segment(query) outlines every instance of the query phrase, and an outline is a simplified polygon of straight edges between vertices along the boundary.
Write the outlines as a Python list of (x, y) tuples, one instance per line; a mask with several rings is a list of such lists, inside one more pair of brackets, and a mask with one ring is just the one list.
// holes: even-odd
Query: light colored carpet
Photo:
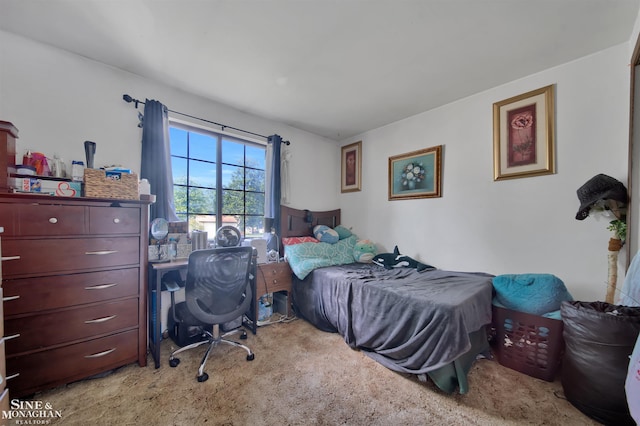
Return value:
[(469, 375), (470, 391), (465, 395), (442, 393), (431, 382), (423, 383), (411, 376), (399, 374), (385, 368), (358, 351), (351, 350), (338, 334), (322, 332), (303, 320), (260, 327), (256, 335), (249, 334), (247, 343), (256, 354), (254, 361), (246, 362), (246, 352), (226, 345), (215, 348), (205, 370), (211, 378), (200, 384), (194, 378), (204, 349), (200, 348), (184, 353), (177, 368), (168, 367), (168, 355), (174, 344), (170, 339), (162, 342), (162, 366), (155, 370), (150, 355), (148, 366), (141, 368), (135, 364), (121, 368), (106, 377), (82, 381), (37, 394), (33, 397), (62, 412), (62, 419), (51, 424), (76, 425), (386, 425), (598, 425), (562, 398), (562, 387), (559, 381), (551, 383), (536, 379), (506, 368), (491, 360), (478, 360)]

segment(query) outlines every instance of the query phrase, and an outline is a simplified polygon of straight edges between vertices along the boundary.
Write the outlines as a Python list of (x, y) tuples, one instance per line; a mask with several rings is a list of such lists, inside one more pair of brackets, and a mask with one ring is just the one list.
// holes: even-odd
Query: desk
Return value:
[[(156, 369), (160, 367), (160, 344), (162, 339), (161, 320), (161, 302), (162, 278), (167, 272), (175, 271), (186, 270), (188, 266), (188, 259), (179, 259), (171, 262), (149, 263), (148, 284), (148, 311), (149, 349), (153, 357)], [(247, 315), (247, 321), (243, 320), (243, 325), (251, 330), (255, 335), (257, 328), (257, 307), (252, 303)], [(252, 275), (256, 277), (255, 256), (252, 265)], [(256, 281), (254, 277), (252, 281), (252, 290), (255, 295), (256, 292)]]
[(180, 259), (171, 262), (155, 263), (149, 263), (149, 275), (148, 295), (149, 307), (148, 311), (149, 349), (153, 357), (156, 369), (160, 367), (160, 343), (162, 339), (161, 320), (161, 285), (162, 277), (167, 273), (173, 271), (186, 270), (188, 265), (188, 259)]

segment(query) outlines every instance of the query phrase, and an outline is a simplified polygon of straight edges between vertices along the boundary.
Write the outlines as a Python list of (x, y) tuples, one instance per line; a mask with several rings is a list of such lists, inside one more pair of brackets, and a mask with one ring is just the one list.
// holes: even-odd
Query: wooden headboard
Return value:
[(281, 228), (280, 232), (282, 237), (313, 236), (313, 228), (317, 225), (326, 225), (332, 228), (340, 224), (340, 209), (328, 211), (314, 211), (294, 209), (286, 206), (281, 206)]

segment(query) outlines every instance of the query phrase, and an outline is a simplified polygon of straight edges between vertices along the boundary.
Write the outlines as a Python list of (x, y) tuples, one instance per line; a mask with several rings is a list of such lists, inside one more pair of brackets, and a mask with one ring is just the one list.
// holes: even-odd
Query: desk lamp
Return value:
[(269, 262), (279, 262), (280, 255), (279, 254), (279, 239), (276, 233), (275, 227), (275, 223), (274, 218), (265, 217), (264, 221), (265, 225), (265, 233), (269, 230), (267, 241), (267, 258)]

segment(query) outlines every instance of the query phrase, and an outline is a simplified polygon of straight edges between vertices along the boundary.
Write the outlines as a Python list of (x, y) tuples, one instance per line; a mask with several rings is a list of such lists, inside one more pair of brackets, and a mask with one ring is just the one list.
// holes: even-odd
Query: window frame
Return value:
[[(259, 224), (263, 222), (268, 200), (267, 176), (269, 167), (268, 160), (268, 146), (267, 142), (248, 137), (241, 136), (237, 134), (216, 129), (169, 117), (169, 133), (171, 128), (176, 128), (188, 132), (192, 132), (206, 135), (215, 139), (215, 167), (216, 173), (215, 188), (210, 188), (215, 191), (215, 204), (212, 208), (215, 213), (191, 213), (189, 207), (189, 194), (190, 188), (196, 188), (209, 189), (196, 185), (191, 185), (189, 169), (190, 160), (208, 160), (191, 156), (188, 144), (186, 156), (174, 154), (171, 150), (171, 141), (169, 152), (172, 163), (175, 158), (185, 159), (187, 163), (186, 181), (183, 185), (176, 183), (174, 173), (172, 169), (172, 184), (175, 198), (177, 186), (185, 188), (187, 212), (175, 212), (180, 219), (186, 219), (189, 224), (189, 229), (191, 233), (192, 218), (199, 216), (215, 216), (216, 230), (224, 225), (223, 216), (241, 217), (237, 226), (244, 238), (261, 237), (260, 229), (255, 234), (246, 235), (246, 229), (249, 218), (260, 218)], [(245, 173), (244, 187), (241, 191), (245, 194), (244, 199), (243, 213), (223, 214), (224, 191), (240, 191), (236, 189), (224, 188), (222, 175), (224, 166), (241, 167)], [(225, 140), (245, 145), (243, 152), (244, 157), (242, 165), (223, 162), (223, 144)], [(265, 150), (264, 169), (253, 167), (247, 165), (246, 146), (258, 147)], [(263, 191), (246, 190), (246, 170), (262, 171), (264, 174)], [(248, 213), (246, 194), (262, 194), (263, 202), (261, 213)]]

